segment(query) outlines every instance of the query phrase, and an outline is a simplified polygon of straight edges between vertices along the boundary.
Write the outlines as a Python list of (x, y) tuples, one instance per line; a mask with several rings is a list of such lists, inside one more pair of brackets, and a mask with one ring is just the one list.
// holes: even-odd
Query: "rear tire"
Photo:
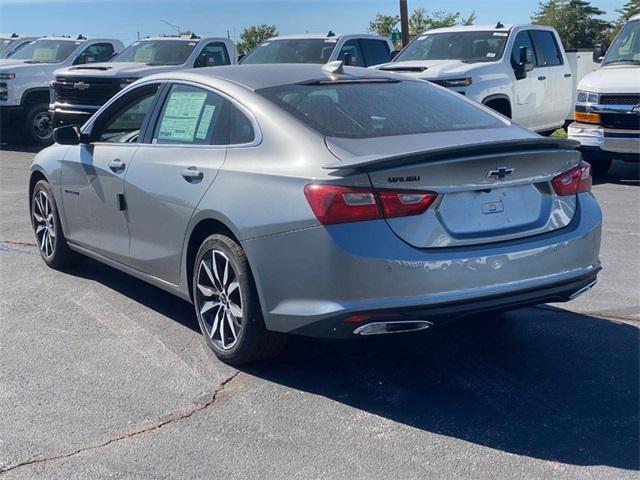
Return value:
[(22, 127), (22, 133), (24, 138), (29, 144), (39, 146), (46, 146), (53, 143), (53, 125), (51, 115), (48, 104), (44, 103), (39, 103), (26, 107)]
[(194, 304), (199, 325), (205, 341), (219, 359), (231, 365), (240, 365), (270, 358), (280, 353), (286, 342), (287, 335), (266, 330), (257, 293), (245, 253), (237, 242), (225, 235), (215, 234), (205, 239), (198, 251), (193, 269), (192, 287)]
[(34, 231), (36, 239), (36, 245), (42, 258), (49, 267), (56, 269), (61, 269), (71, 264), (75, 259), (75, 254), (68, 246), (67, 242), (62, 229), (59, 215), (53, 193), (48, 183), (44, 180), (40, 180), (36, 184), (33, 190), (30, 207), (31, 217), (31, 221)]

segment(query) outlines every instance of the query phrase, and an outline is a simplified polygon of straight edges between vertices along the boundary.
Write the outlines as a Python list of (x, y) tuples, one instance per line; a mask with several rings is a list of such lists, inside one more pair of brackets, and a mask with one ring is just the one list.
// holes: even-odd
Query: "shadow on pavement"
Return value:
[(640, 163), (635, 163), (619, 161), (614, 161), (609, 171), (606, 176), (594, 178), (594, 185), (609, 184), (621, 185), (640, 186)]
[[(278, 384), (315, 394), (415, 428), (460, 439), (518, 455), (575, 465), (603, 465), (625, 469), (640, 469), (639, 410), (640, 361), (638, 328), (631, 325), (573, 313), (550, 307), (535, 307), (504, 314), (472, 318), (428, 332), (344, 341), (334, 341), (292, 337), (283, 354), (270, 362), (242, 369), (248, 373)], [(86, 259), (67, 273), (96, 281), (197, 332), (199, 328), (191, 305), (161, 290), (102, 264)]]

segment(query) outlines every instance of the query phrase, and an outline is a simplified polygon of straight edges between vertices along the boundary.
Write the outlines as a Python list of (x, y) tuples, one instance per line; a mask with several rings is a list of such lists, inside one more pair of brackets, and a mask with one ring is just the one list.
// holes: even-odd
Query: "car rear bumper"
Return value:
[(590, 154), (598, 154), (607, 155), (611, 158), (618, 158), (630, 161), (640, 161), (640, 130), (630, 130), (612, 129), (604, 128), (598, 125), (583, 124), (575, 122), (568, 127), (568, 137), (581, 143), (581, 150)]
[(576, 292), (593, 282), (600, 268), (599, 253), (601, 229), (601, 210), (592, 194), (580, 194), (576, 213), (569, 226), (553, 232), (507, 242), (467, 247), (420, 249), (410, 246), (395, 236), (383, 220), (305, 229), (285, 234), (243, 241), (256, 280), (267, 328), (277, 331), (336, 337), (352, 336), (357, 324), (348, 325), (345, 330), (343, 320), (353, 314), (372, 312), (423, 318), (451, 319), (479, 311), (506, 309), (551, 301), (566, 301)]

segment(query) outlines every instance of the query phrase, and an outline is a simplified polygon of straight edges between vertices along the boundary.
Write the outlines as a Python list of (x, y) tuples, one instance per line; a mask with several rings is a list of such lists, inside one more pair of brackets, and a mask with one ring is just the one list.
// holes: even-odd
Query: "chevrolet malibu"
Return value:
[(600, 268), (601, 211), (591, 192), (591, 171), (569, 140), (539, 137), (499, 115), (441, 87), (392, 73), (348, 67), (335, 62), (325, 65), (255, 65), (208, 68), (150, 76), (131, 85), (108, 102), (82, 127), (68, 126), (56, 130), (56, 144), (37, 155), (32, 166), (29, 185), (30, 215), (41, 256), (49, 267), (63, 268), (80, 253), (133, 275), (193, 303), (204, 339), (217, 356), (228, 363), (241, 364), (277, 354), (289, 333), (338, 338), (416, 331), (475, 312), (505, 310), (539, 303), (568, 301), (592, 287)]

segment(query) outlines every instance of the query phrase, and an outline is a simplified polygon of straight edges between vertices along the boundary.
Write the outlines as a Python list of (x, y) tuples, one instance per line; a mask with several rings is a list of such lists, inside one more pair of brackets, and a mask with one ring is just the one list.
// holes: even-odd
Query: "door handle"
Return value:
[(119, 159), (115, 159), (110, 161), (108, 165), (110, 169), (114, 172), (117, 172), (125, 168), (126, 164), (124, 163)]
[(192, 166), (186, 169), (181, 172), (181, 176), (186, 180), (190, 182), (196, 180), (200, 180), (203, 178), (203, 174), (201, 171), (197, 170), (197, 168)]
[(541, 81), (546, 80), (546, 76), (540, 76), (536, 78), (539, 78), (537, 79)]
[(565, 78), (569, 78), (573, 76), (572, 75), (571, 73), (565, 73), (564, 76)]

